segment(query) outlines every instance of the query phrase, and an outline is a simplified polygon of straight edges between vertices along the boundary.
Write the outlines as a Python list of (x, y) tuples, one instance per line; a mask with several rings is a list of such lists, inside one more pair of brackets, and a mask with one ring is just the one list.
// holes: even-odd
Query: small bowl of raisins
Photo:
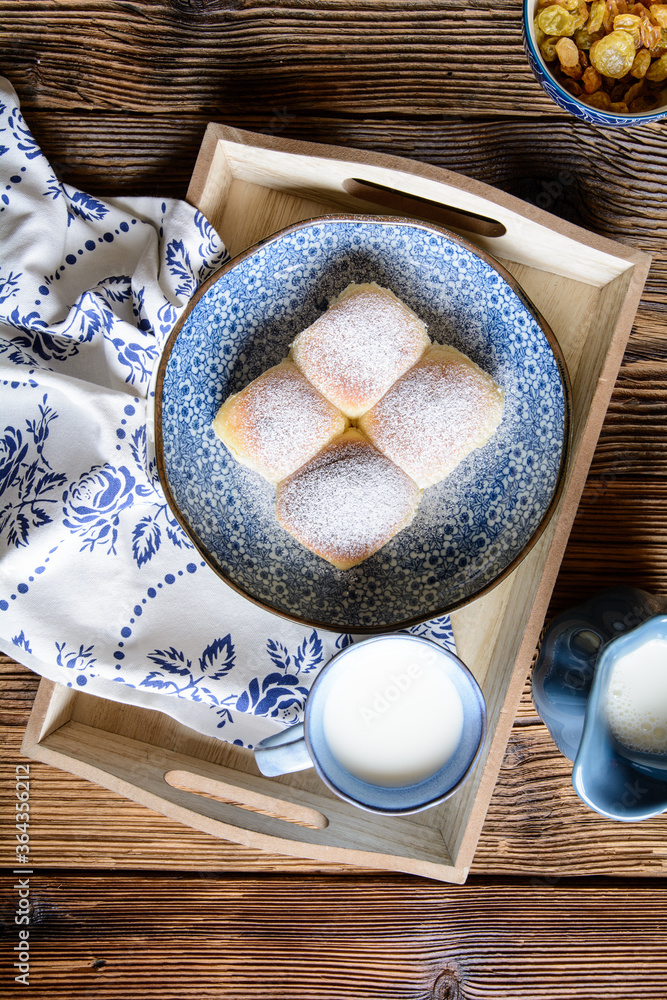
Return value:
[(667, 118), (667, 3), (653, 3), (645, 0), (524, 0), (524, 43), (529, 62), (538, 81), (546, 92), (561, 108), (591, 123), (608, 126), (625, 126)]

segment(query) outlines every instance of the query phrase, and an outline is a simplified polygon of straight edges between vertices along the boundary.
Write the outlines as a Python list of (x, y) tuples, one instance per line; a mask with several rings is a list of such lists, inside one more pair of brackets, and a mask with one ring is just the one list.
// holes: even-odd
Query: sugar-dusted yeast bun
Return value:
[(494, 380), (465, 355), (450, 346), (432, 345), (415, 365), (399, 379), (380, 401), (359, 420), (359, 427), (376, 446), (411, 477), (422, 489), (441, 481), (473, 450), (481, 446), (493, 435), (503, 418), (504, 394)]
[(344, 431), (349, 422), (341, 412), (320, 394), (291, 361), (284, 361), (265, 372), (238, 393), (231, 396), (223, 403), (213, 422), (214, 431), (238, 461), (259, 473), (274, 484), (286, 477), (314, 455), (333, 438)]
[(391, 292), (374, 283), (350, 284), (324, 314), (297, 336), (293, 343), (290, 356), (319, 391), (349, 417), (357, 418), (378, 401), (395, 381), (416, 362), (430, 343), (424, 323)]
[(377, 551), (412, 520), (422, 493), (412, 480), (386, 457), (379, 452), (356, 430), (350, 429), (330, 443), (310, 461), (278, 485), (276, 510), (279, 523), (302, 544), (341, 570), (353, 567)]

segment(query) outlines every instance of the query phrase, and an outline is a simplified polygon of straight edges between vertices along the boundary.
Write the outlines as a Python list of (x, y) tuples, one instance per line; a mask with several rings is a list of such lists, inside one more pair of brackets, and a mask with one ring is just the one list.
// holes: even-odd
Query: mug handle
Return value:
[(261, 773), (266, 776), (273, 777), (309, 768), (313, 766), (306, 744), (304, 732), (304, 723), (300, 722), (283, 731), (268, 737), (260, 742), (254, 749), (255, 760)]

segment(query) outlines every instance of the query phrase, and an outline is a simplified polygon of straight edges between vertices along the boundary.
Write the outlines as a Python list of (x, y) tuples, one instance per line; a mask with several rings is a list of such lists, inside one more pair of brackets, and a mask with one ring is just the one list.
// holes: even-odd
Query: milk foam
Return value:
[(652, 639), (643, 646), (621, 658), (614, 667), (609, 682), (604, 707), (609, 726), (614, 737), (630, 750), (659, 754), (667, 754), (667, 639)]
[(460, 742), (463, 728), (463, 706), (455, 685), (446, 674), (442, 664), (445, 654), (433, 647), (410, 640), (395, 639), (381, 643), (370, 643), (349, 651), (342, 660), (327, 698), (323, 714), (323, 728), (326, 741), (333, 755), (350, 773), (372, 784), (388, 787), (396, 787), (421, 781), (438, 771), (454, 754)]

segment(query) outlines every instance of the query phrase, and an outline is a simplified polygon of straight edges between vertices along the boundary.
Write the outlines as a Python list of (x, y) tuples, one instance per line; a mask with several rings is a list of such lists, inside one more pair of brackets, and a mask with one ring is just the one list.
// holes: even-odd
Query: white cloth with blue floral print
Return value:
[[(151, 382), (164, 341), (190, 296), (228, 255), (206, 218), (182, 201), (144, 198), (97, 199), (59, 181), (25, 125), (12, 86), (0, 78), (0, 356), (1, 374), (0, 467), (0, 649), (43, 676), (99, 696), (162, 711), (197, 731), (247, 746), (300, 718), (308, 689), (322, 664), (355, 637), (306, 628), (265, 612), (235, 593), (206, 566), (170, 513), (157, 479), (149, 442)], [(455, 648), (448, 616), (412, 630)]]

